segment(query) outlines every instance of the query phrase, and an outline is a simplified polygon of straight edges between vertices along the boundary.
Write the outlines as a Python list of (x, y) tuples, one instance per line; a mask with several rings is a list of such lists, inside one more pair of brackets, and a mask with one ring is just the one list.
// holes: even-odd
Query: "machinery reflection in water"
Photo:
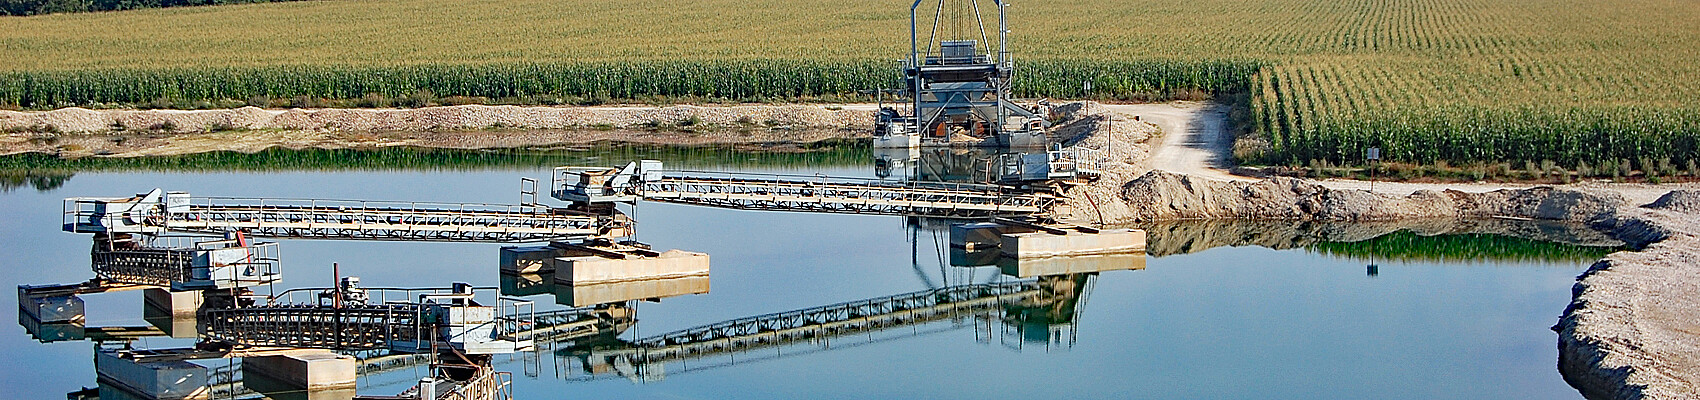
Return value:
[[(666, 333), (634, 338), (622, 338), (625, 327), (638, 323), (634, 320), (619, 321), (612, 330), (551, 343), (539, 343), (538, 351), (552, 351), (558, 376), (571, 380), (592, 380), (621, 377), (638, 383), (660, 381), (667, 376), (776, 358), (802, 355), (939, 332), (971, 328), (981, 343), (995, 343), (1019, 351), (1035, 346), (1047, 350), (1070, 348), (1076, 339), (1075, 327), (1098, 273), (1105, 271), (1143, 269), (1143, 252), (1135, 251), (1079, 257), (1020, 258), (998, 257), (994, 248), (990, 263), (962, 264), (950, 268), (967, 274), (983, 267), (998, 267), (988, 283), (946, 272), (942, 286), (920, 271), (921, 230), (938, 235), (951, 225), (945, 220), (909, 218), (910, 241), (915, 247), (912, 262), (928, 290), (734, 319)], [(680, 277), (618, 284), (623, 297), (603, 297), (626, 302), (601, 306), (610, 309), (636, 309), (638, 300), (659, 301), (667, 297), (706, 293), (706, 277)], [(573, 285), (545, 274), (502, 274), (504, 294), (515, 296), (555, 294), (557, 303), (575, 305), (589, 285)], [(932, 240), (941, 252), (960, 252), (942, 248), (946, 240)]]
[[(281, 278), (275, 243), (252, 242), (239, 230), (220, 238), (163, 236), (158, 234), (97, 231), (90, 256), (93, 278), (82, 283), (55, 285), (24, 285), (19, 287), (19, 323), (38, 341), (94, 340), (97, 386), (69, 394), (71, 398), (187, 399), (263, 395), (275, 398), (362, 398), (354, 393), (356, 376), (425, 363), (430, 372), (409, 390), (391, 398), (438, 399), (511, 399), (510, 374), (491, 368), (491, 355), (531, 350), (535, 340), (552, 340), (604, 331), (597, 321), (619, 320), (620, 311), (604, 308), (576, 308), (538, 313), (531, 301), (498, 296), (494, 287), (478, 288), (461, 282), (445, 288), (362, 288), (357, 277), (341, 277), (334, 288), (292, 288), (279, 292), (271, 286)], [(143, 314), (150, 326), (88, 326), (83, 296), (126, 290), (143, 290)], [(137, 340), (146, 337), (170, 337), (191, 340), (170, 342), (164, 347), (137, 348)], [(202, 365), (218, 359), (228, 360), (222, 369)]]
[(921, 291), (741, 318), (635, 339), (604, 337), (558, 345), (553, 353), (563, 378), (581, 380), (621, 377), (640, 383), (663, 380), (667, 374), (679, 374), (780, 357), (797, 356), (887, 340), (953, 330), (971, 328), (982, 343), (997, 342), (1017, 351), (1036, 344), (1045, 349), (1066, 349), (1075, 342), (1073, 324), (1079, 320), (1081, 308), (1097, 273), (1081, 273), (997, 282), (955, 285)]
[[(173, 292), (157, 287), (145, 287), (144, 313), (153, 327), (84, 327), (80, 310), (56, 307), (50, 312), (24, 313), (19, 319), (39, 341), (94, 340), (97, 386), (70, 394), (72, 398), (196, 399), (263, 395), (275, 398), (355, 398), (355, 376), (429, 364), (429, 374), (414, 387), (394, 398), (447, 398), (490, 399), (511, 398), (509, 374), (490, 368), (491, 355), (530, 350), (535, 340), (549, 340), (586, 332), (586, 320), (604, 320), (597, 309), (571, 309), (538, 313), (528, 301), (495, 296), (493, 288), (477, 288), (461, 283), (449, 288), (368, 288), (359, 286), (357, 277), (346, 277), (335, 288), (300, 288), (269, 296), (244, 295), (229, 306), (215, 306), (204, 291)], [(187, 346), (136, 348), (138, 338), (166, 336), (193, 340)], [(206, 361), (226, 360), (224, 367), (208, 367)], [(57, 323), (40, 323), (41, 318), (71, 320)], [(69, 296), (97, 293), (87, 289)]]

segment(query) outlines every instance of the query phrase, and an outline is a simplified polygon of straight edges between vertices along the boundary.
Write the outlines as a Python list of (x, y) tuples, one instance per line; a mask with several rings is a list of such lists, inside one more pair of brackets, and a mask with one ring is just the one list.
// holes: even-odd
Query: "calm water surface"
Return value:
[[(1580, 398), (1556, 373), (1555, 336), (1549, 329), (1568, 301), (1571, 285), (1588, 261), (1516, 261), (1448, 262), (1381, 260), (1377, 276), (1365, 274), (1368, 261), (1294, 250), (1225, 246), (1189, 254), (1149, 258), (1144, 269), (1103, 272), (1095, 278), (1074, 322), (1048, 341), (1023, 340), (1012, 326), (949, 320), (833, 339), (829, 345), (797, 344), (665, 365), (664, 378), (639, 382), (611, 375), (587, 375), (578, 363), (546, 353), (498, 358), (499, 369), (515, 372), (516, 398), (963, 398)], [(659, 248), (707, 252), (713, 256), (711, 293), (638, 304), (638, 326), (622, 336), (628, 339), (743, 317), (923, 290), (938, 286), (1004, 280), (995, 268), (951, 267), (939, 250), (948, 240), (946, 231), (909, 228), (903, 218), (738, 211), (644, 203), (634, 211), (641, 223), (638, 238)], [(0, 279), (8, 285), (78, 282), (89, 278), (89, 236), (59, 232), (61, 198), (73, 196), (120, 196), (160, 187), (202, 195), (510, 203), (518, 201), (519, 176), (549, 177), (544, 168), (465, 171), (218, 173), (80, 173), (55, 190), (16, 189), (0, 195)], [(282, 240), (285, 287), (329, 286), (333, 261), (369, 286), (440, 286), (457, 281), (496, 287), (498, 244), (415, 243)], [(16, 398), (53, 398), (95, 383), (90, 342), (36, 343), (16, 325), (0, 339), (7, 362), (0, 366), (0, 392)], [(89, 325), (143, 325), (139, 292), (88, 295)], [(362, 394), (395, 394), (416, 380), (419, 370), (362, 377)], [(767, 169), (763, 171), (868, 176), (872, 167)], [(144, 339), (137, 346), (180, 347), (184, 341)]]

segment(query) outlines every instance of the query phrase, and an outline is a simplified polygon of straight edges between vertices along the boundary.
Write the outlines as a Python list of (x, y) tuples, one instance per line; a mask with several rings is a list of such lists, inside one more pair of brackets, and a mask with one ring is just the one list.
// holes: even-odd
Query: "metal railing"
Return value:
[(385, 239), (526, 241), (570, 237), (595, 236), (624, 223), (612, 218), (561, 212), (551, 208), (532, 205), (504, 205), (469, 203), (387, 202), (354, 200), (286, 199), (198, 197), (191, 200), (188, 212), (168, 214), (166, 223), (171, 230), (210, 233), (245, 230), (257, 236), (361, 238)]
[(313, 305), (266, 305), (229, 309), (208, 310), (205, 314), (208, 320), (206, 336), (211, 339), (243, 346), (277, 346), (342, 350), (380, 349), (389, 347), (391, 342), (401, 339), (415, 326), (420, 325), (422, 308), (418, 304), (389, 303), (372, 305), (346, 305), (342, 307), (328, 307)]
[(847, 177), (715, 172), (705, 171), (666, 171), (661, 179), (641, 182), (635, 189), (646, 200), (739, 209), (947, 217), (975, 217), (1045, 213), (1055, 202), (1055, 197), (1044, 193), (1020, 190), (1000, 185), (942, 182), (902, 181)]
[[(269, 242), (238, 246), (237, 240), (197, 237), (160, 237), (138, 247), (121, 247), (103, 248), (97, 245), (91, 253), (91, 267), (98, 277), (120, 283), (166, 286), (179, 285), (192, 282), (219, 285), (220, 276), (214, 273), (215, 268), (232, 268), (228, 282), (222, 283), (229, 287), (245, 287), (266, 283), (276, 278), (280, 272), (277, 244)], [(215, 264), (211, 260), (200, 266), (194, 260), (202, 253), (226, 248), (243, 248), (246, 254), (240, 261)]]
[(108, 251), (98, 250), (91, 254), (91, 264), (93, 271), (97, 277), (113, 282), (168, 287), (173, 283), (187, 280), (190, 276), (194, 255), (192, 251), (176, 249), (140, 248)]
[[(364, 294), (365, 300), (360, 302), (371, 304), (400, 303), (408, 303), (417, 302), (420, 296), (424, 295), (447, 294), (453, 292), (453, 288), (443, 287), (413, 288), (393, 287), (361, 287), (357, 290)], [(291, 288), (266, 297), (266, 303), (270, 305), (307, 305), (332, 306), (333, 298), (326, 295), (335, 292), (338, 288), (319, 287)], [(496, 287), (472, 287), (474, 291), (494, 290)]]
[(156, 233), (163, 232), (163, 226), (147, 226), (147, 222), (157, 222), (160, 210), (156, 207), (129, 207), (140, 198), (73, 197), (64, 199), (62, 205), (61, 223), (64, 231), (83, 233), (113, 231), (122, 227), (138, 229), (144, 233)]
[(500, 371), (490, 371), (485, 368), (485, 372), (438, 397), (437, 400), (512, 400), (511, 388), (512, 377), (510, 372)]
[[(534, 302), (497, 295), (492, 306), (481, 305), (475, 298), (478, 291), (495, 291), (494, 287), (477, 287), (463, 292), (450, 288), (300, 288), (287, 290), (270, 296), (260, 305), (207, 311), (207, 338), (247, 346), (281, 346), (346, 350), (384, 349), (418, 351), (451, 344), (453, 340), (490, 340), (523, 342), (557, 324), (572, 323), (571, 315), (584, 312), (576, 309), (537, 313)], [(461, 307), (491, 307), (488, 320), (455, 321), (446, 314)], [(450, 337), (444, 335), (463, 335), (469, 332), (488, 333), (490, 338)]]
[(666, 333), (632, 341), (628, 350), (618, 351), (636, 362), (652, 362), (681, 357), (689, 357), (744, 348), (756, 345), (769, 345), (795, 340), (822, 337), (877, 328), (932, 320), (952, 316), (961, 311), (995, 307), (1040, 295), (1042, 290), (1037, 281), (1023, 281), (956, 286), (743, 318)]
[(258, 237), (347, 239), (472, 241), (535, 241), (597, 236), (623, 236), (631, 221), (616, 214), (599, 215), (531, 204), (511, 205), (497, 204), (235, 197), (192, 197), (168, 207), (161, 203), (142, 204), (138, 198), (68, 198), (62, 209), (62, 223), (68, 232), (124, 232), (156, 234), (166, 232), (210, 234), (243, 231)]

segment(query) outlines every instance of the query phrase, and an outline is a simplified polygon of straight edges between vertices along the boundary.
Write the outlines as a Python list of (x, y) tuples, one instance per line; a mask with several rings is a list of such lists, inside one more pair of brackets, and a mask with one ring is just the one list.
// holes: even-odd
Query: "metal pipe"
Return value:
[[(905, 77), (911, 85), (912, 105), (911, 114), (917, 116), (920, 111), (919, 105), (920, 101), (920, 86), (919, 75), (920, 71), (919, 62), (917, 58), (918, 47), (917, 16), (917, 9), (922, 0), (915, 0), (912, 5), (910, 22), (911, 28), (911, 50), (908, 68), (913, 71), (913, 75)], [(920, 129), (918, 117), (915, 129), (918, 131)]]

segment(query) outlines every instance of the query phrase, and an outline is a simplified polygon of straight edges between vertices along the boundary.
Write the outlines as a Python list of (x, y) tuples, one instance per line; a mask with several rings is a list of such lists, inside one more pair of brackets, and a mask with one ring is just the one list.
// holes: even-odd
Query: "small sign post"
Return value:
[(1371, 162), (1371, 170), (1370, 191), (1373, 192), (1373, 185), (1376, 179), (1375, 174), (1376, 170), (1375, 166), (1381, 158), (1381, 156), (1379, 147), (1370, 147), (1366, 149), (1366, 159)]
[[(1365, 152), (1366, 160), (1370, 162), (1371, 173), (1370, 190), (1373, 194), (1373, 186), (1376, 179), (1375, 173), (1377, 164), (1381, 157), (1380, 151), (1379, 147), (1368, 147)], [(1374, 263), (1373, 256), (1371, 262), (1366, 268), (1367, 275), (1372, 278), (1376, 277), (1379, 273), (1379, 267)], [(1375, 254), (1372, 248), (1372, 254)]]

